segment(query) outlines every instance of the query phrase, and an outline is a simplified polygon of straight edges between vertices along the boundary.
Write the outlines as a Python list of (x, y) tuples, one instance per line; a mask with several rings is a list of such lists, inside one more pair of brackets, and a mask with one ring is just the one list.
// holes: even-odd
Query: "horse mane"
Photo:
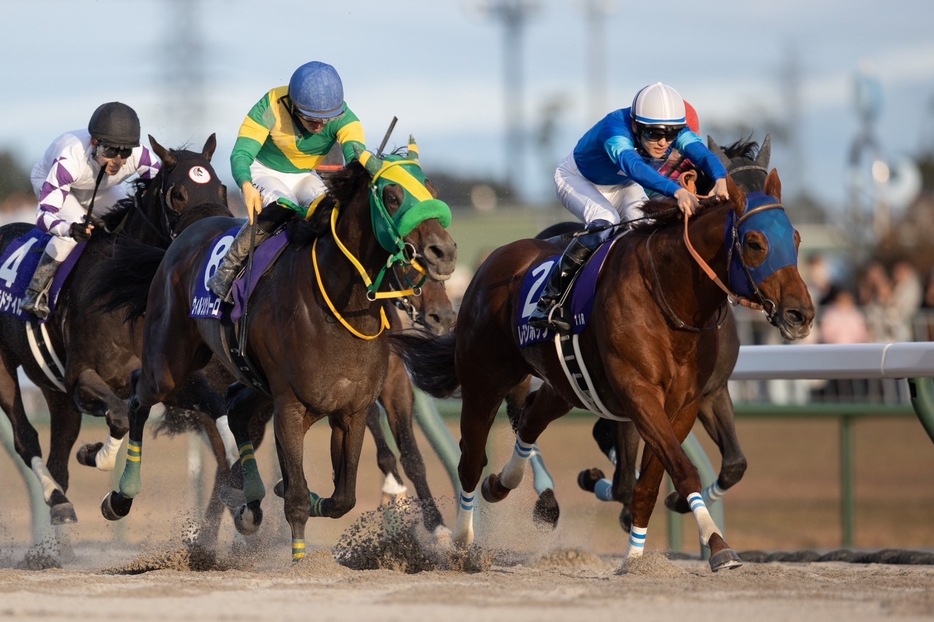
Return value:
[(358, 188), (362, 177), (369, 177), (366, 169), (358, 161), (354, 161), (343, 168), (329, 175), (325, 181), (328, 188), (328, 194), (337, 201), (324, 202), (309, 219), (293, 218), (288, 225), (289, 238), (292, 244), (303, 246), (312, 244), (315, 239), (329, 235), (331, 215), (335, 207), (349, 202)]
[(646, 218), (632, 223), (631, 228), (637, 231), (643, 231), (656, 229), (681, 220), (682, 216), (681, 212), (677, 207), (677, 203), (675, 199), (667, 197), (660, 197), (648, 201), (640, 207)]
[(746, 158), (754, 161), (758, 155), (760, 147), (756, 141), (752, 140), (752, 135), (738, 140), (726, 147), (722, 147), (722, 150), (727, 157), (731, 159), (741, 157)]
[(133, 180), (132, 184), (133, 190), (131, 194), (117, 201), (114, 205), (112, 210), (100, 217), (107, 232), (113, 232), (120, 224), (137, 203), (143, 201), (143, 195), (152, 182), (152, 179), (138, 179)]

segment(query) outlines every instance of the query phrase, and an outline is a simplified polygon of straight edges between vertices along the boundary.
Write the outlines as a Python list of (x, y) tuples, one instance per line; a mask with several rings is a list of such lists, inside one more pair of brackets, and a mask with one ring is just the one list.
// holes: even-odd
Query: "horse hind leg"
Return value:
[[(251, 425), (254, 416), (265, 424), (271, 416), (271, 405), (268, 397), (256, 390), (238, 383), (228, 388), (226, 396), (228, 417), (231, 431), (238, 447), (238, 458), (236, 463), (232, 466), (227, 484), (220, 494), (226, 505), (232, 509), (235, 527), (241, 535), (251, 535), (257, 532), (263, 520), (261, 504), (266, 492), (255, 457), (254, 440), (251, 434)], [(258, 430), (262, 431), (262, 426), (258, 426)], [(258, 435), (256, 443), (261, 439)]]
[(79, 464), (96, 468), (103, 471), (110, 471), (115, 468), (117, 456), (128, 428), (127, 409), (126, 403), (114, 395), (111, 389), (95, 371), (88, 369), (78, 374), (73, 394), (75, 405), (79, 411), (106, 419), (109, 430), (109, 436), (105, 442), (86, 444), (80, 448), (76, 456)]

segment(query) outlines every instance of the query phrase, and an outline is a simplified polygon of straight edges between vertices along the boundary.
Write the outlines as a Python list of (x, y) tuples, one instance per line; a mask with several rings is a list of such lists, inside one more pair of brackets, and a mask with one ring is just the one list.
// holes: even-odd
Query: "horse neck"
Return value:
[(166, 248), (171, 243), (172, 233), (169, 229), (162, 200), (162, 195), (159, 191), (161, 178), (157, 177), (145, 188), (134, 196), (134, 205), (130, 207), (123, 226), (123, 234), (139, 242), (149, 245)]
[[(726, 297), (725, 293), (691, 254), (683, 239), (683, 223), (676, 226), (677, 232), (671, 259), (674, 274), (681, 274), (684, 294), (680, 302), (685, 318), (689, 314), (693, 314), (694, 320), (701, 324), (719, 309)], [(691, 245), (698, 255), (723, 283), (728, 283), (727, 266), (727, 256), (724, 240), (724, 228), (726, 215), (732, 204), (726, 204), (702, 211), (696, 218), (689, 223), (688, 234)]]

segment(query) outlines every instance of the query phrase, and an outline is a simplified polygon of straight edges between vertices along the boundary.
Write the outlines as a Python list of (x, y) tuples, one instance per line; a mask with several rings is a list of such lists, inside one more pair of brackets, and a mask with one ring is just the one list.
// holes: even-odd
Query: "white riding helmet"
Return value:
[(659, 82), (643, 87), (635, 96), (632, 103), (631, 112), (632, 119), (638, 124), (647, 126), (658, 125), (673, 127), (686, 125), (686, 109), (683, 99), (674, 88)]

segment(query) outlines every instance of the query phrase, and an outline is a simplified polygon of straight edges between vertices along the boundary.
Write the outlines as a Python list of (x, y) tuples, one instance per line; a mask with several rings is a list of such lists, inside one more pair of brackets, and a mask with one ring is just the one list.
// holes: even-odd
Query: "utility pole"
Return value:
[(588, 112), (589, 116), (588, 123), (592, 123), (604, 116), (607, 112), (606, 96), (607, 50), (604, 24), (611, 11), (611, 0), (586, 0), (586, 7), (587, 77), (589, 100)]
[(487, 0), (479, 5), (481, 10), (501, 22), (504, 27), (504, 108), (506, 129), (505, 134), (505, 159), (507, 175), (505, 182), (511, 188), (516, 189), (521, 175), (525, 169), (526, 135), (524, 127), (524, 78), (522, 58), (522, 41), (527, 21), (540, 4), (537, 0)]

